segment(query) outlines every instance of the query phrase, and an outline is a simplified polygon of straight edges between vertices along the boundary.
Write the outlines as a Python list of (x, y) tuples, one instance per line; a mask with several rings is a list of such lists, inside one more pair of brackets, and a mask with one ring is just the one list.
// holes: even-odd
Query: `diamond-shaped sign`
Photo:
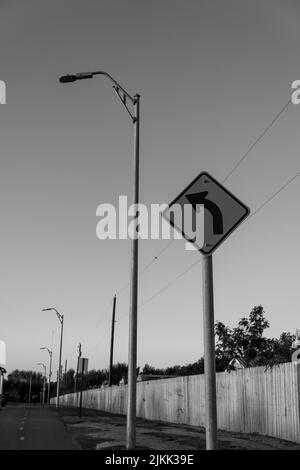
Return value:
[[(185, 239), (193, 243), (198, 250), (207, 255), (212, 253), (237, 227), (250, 213), (249, 208), (209, 174), (207, 172), (203, 172), (198, 175), (196, 179), (175, 198), (164, 212), (163, 217), (174, 227), (180, 232)], [(182, 214), (178, 216), (178, 210), (176, 217), (175, 204), (180, 206)], [(201, 211), (202, 211), (202, 224), (199, 223)], [(200, 231), (203, 232), (202, 237), (198, 237)], [(191, 217), (187, 217), (183, 214), (191, 215)]]

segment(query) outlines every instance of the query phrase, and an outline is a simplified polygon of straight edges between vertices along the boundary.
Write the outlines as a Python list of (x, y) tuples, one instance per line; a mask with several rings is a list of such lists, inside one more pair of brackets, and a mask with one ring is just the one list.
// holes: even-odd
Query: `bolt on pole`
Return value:
[(212, 255), (202, 255), (202, 271), (203, 293), (203, 320), (204, 342), (204, 361), (205, 383), (205, 403), (206, 425), (206, 450), (217, 450), (217, 417), (216, 394), (216, 380), (215, 357), (215, 344), (214, 321), (214, 307), (213, 284), (213, 268)]
[[(129, 341), (128, 364), (128, 397), (127, 412), (126, 435), (126, 450), (135, 449), (136, 441), (136, 379), (137, 357), (137, 318), (138, 296), (138, 236), (136, 231), (136, 235), (133, 237), (132, 244), (131, 286), (129, 324)], [(135, 94), (134, 98), (135, 118), (134, 122), (135, 132), (134, 165), (134, 174), (133, 201), (136, 211), (135, 216), (137, 220), (138, 214), (137, 204), (139, 203), (139, 155), (140, 133), (140, 96)]]

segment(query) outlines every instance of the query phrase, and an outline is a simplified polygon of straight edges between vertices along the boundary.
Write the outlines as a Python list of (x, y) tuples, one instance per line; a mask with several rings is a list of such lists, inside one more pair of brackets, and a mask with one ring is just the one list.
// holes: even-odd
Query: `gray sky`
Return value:
[[(0, 179), (1, 249), (0, 282), (1, 339), (7, 342), (7, 368), (37, 369), (36, 363), (48, 359), (40, 346), (50, 346), (54, 330), (54, 359), (56, 368), (60, 324), (53, 313), (41, 313), (41, 308), (53, 306), (65, 315), (65, 336), (63, 358), (74, 367), (78, 341), (82, 343), (83, 355), (90, 358), (90, 367), (103, 368), (108, 366), (112, 296), (129, 280), (130, 246), (129, 241), (101, 241), (96, 238), (96, 206), (102, 202), (116, 203), (120, 194), (132, 198), (132, 160), (133, 126), (111, 89), (111, 84), (102, 77), (63, 86), (57, 80), (61, 74), (101, 69), (110, 72), (130, 93), (141, 93), (141, 201), (147, 204), (169, 202), (204, 169), (221, 181), (290, 98), (292, 81), (299, 79), (300, 5), (296, 0), (187, 0), (106, 0), (0, 0), (0, 78), (7, 83), (7, 105), (0, 105), (1, 164)], [(219, 248), (214, 257), (216, 319), (233, 326), (256, 305), (262, 304), (271, 323), (270, 337), (299, 328), (299, 177), (256, 215), (242, 226)], [(200, 264), (139, 310), (138, 365), (143, 366), (146, 362), (159, 367), (196, 361), (203, 354), (201, 268)], [(299, 170), (299, 107), (291, 105), (226, 182), (226, 186), (254, 211)], [(142, 304), (199, 258), (199, 253), (184, 251), (184, 241), (176, 241), (141, 275), (139, 297)], [(127, 361), (129, 290), (124, 289), (117, 298), (115, 361)], [(145, 266), (169, 242), (165, 241), (142, 241), (140, 245), (140, 267)]]

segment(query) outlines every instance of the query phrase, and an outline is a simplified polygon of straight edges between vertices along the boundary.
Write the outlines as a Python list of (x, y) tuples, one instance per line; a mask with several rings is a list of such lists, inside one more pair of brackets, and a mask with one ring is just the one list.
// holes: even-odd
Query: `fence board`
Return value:
[[(217, 396), (218, 428), (234, 432), (255, 433), (272, 436), (300, 443), (300, 363), (286, 363), (269, 368), (259, 367), (227, 372), (217, 373)], [(138, 382), (137, 387), (137, 416), (151, 420), (155, 420), (199, 426), (205, 426), (205, 392), (204, 375), (198, 375), (145, 382)], [(83, 392), (83, 406), (119, 414), (126, 414), (127, 398), (127, 385), (88, 390)], [(61, 396), (61, 404), (67, 406), (78, 406), (78, 397), (73, 394)]]

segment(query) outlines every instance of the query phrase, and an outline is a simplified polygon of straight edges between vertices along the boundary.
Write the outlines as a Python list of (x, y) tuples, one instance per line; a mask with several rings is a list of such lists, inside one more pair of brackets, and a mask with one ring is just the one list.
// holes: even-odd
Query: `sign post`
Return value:
[(85, 373), (87, 373), (88, 369), (88, 360), (89, 359), (80, 357), (78, 363), (78, 367), (81, 378), (80, 391), (79, 413), (79, 415), (80, 419), (82, 416), (82, 397), (83, 393), (84, 377)]
[(216, 393), (216, 381), (215, 358), (214, 311), (213, 284), (213, 262), (212, 255), (202, 255), (202, 274), (203, 296), (203, 324), (204, 346), (204, 361), (205, 383), (205, 388), (206, 404), (205, 408), (206, 424), (206, 450), (217, 450), (217, 416)]
[(112, 375), (113, 363), (113, 359), (114, 339), (114, 335), (115, 321), (116, 301), (116, 296), (115, 294), (113, 301), (113, 310), (112, 317), (111, 336), (110, 356), (109, 369), (109, 377), (108, 384), (110, 388), (112, 385)]
[[(204, 359), (205, 385), (206, 444), (206, 450), (217, 450), (217, 411), (216, 388), (215, 347), (214, 316), (213, 269), (212, 254), (220, 245), (250, 213), (250, 209), (207, 172), (202, 172), (194, 179), (190, 185), (186, 188), (175, 198), (164, 212), (163, 217), (189, 242), (202, 254), (203, 317)], [(186, 209), (193, 209), (188, 213), (191, 217), (186, 217)], [(204, 212), (203, 217), (199, 219), (200, 210)]]

